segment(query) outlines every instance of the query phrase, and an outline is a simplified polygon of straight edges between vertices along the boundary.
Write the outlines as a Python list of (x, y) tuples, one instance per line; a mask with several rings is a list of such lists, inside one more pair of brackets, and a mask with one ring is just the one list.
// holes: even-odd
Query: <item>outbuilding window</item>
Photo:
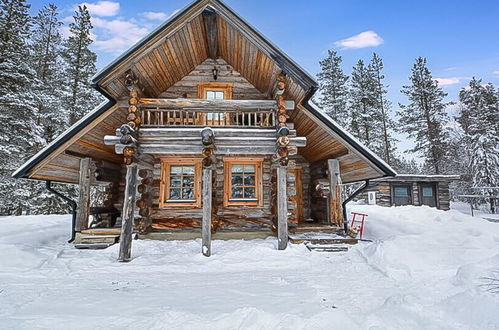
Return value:
[(224, 196), (224, 206), (239, 205), (249, 205), (258, 206), (262, 205), (262, 169), (263, 159), (259, 158), (226, 158), (224, 161), (225, 179)]
[(201, 159), (194, 158), (188, 159), (189, 158), (169, 159), (161, 159), (161, 173), (160, 196), (160, 207), (177, 206), (188, 206), (201, 207)]

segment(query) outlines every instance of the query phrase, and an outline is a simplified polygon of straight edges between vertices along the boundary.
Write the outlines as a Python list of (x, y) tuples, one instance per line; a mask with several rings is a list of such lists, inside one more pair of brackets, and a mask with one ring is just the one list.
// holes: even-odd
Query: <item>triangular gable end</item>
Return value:
[[(208, 59), (214, 57), (224, 60), (263, 95), (269, 97), (274, 95), (278, 73), (285, 73), (287, 80), (286, 98), (296, 101), (297, 111), (292, 112), (291, 118), (300, 136), (307, 136), (308, 144), (319, 151), (307, 156), (312, 160), (338, 158), (346, 164), (357, 163), (350, 176), (345, 170), (344, 183), (396, 174), (391, 168), (308, 101), (317, 89), (317, 84), (313, 78), (283, 52), (219, 0), (200, 0), (192, 3), (171, 18), (96, 75), (93, 80), (96, 88), (111, 100), (98, 107), (43, 150), (36, 155), (14, 173), (14, 177), (25, 177), (44, 180), (51, 179), (57, 181), (75, 182), (78, 172), (76, 155), (86, 155), (86, 149), (99, 152), (103, 158), (113, 162), (113, 149), (102, 144), (104, 135), (113, 134), (114, 129), (124, 122), (125, 111), (118, 111), (119, 103), (128, 93), (124, 80), (127, 72), (131, 72), (138, 77), (143, 85), (145, 96), (157, 97), (180, 82)], [(52, 175), (62, 163), (73, 175)]]

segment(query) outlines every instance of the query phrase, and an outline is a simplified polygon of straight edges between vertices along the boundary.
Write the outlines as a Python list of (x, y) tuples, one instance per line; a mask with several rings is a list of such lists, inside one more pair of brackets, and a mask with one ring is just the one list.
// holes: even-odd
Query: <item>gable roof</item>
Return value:
[[(356, 161), (365, 163), (365, 170), (355, 172), (345, 181), (353, 181), (371, 178), (395, 175), (395, 171), (377, 156), (327, 116), (309, 100), (319, 87), (313, 77), (309, 74), (281, 50), (220, 0), (199, 0), (191, 3), (160, 26), (96, 74), (92, 80), (95, 88), (109, 99), (94, 109), (20, 167), (12, 176), (18, 178), (53, 179), (57, 182), (57, 177), (52, 177), (48, 171), (44, 176), (32, 172), (35, 168), (61, 150), (72, 141), (83, 136), (82, 131), (99, 119), (117, 115), (112, 113), (116, 105), (116, 99), (120, 97), (120, 88), (123, 88), (122, 73), (128, 70), (134, 70), (145, 82), (155, 80), (163, 89), (180, 76), (193, 69), (198, 62), (208, 57), (206, 44), (196, 43), (186, 40), (192, 32), (206, 33), (200, 18), (208, 9), (216, 12), (222, 19), (218, 20), (218, 40), (221, 56), (228, 57), (228, 62), (244, 75), (251, 76), (250, 82), (263, 92), (271, 93), (276, 74), (281, 71), (286, 73), (289, 87), (285, 97), (296, 100), (298, 110), (292, 112), (292, 120), (299, 122), (308, 122), (310, 127), (316, 127), (335, 140), (324, 144), (323, 152), (309, 156), (314, 159), (318, 157), (333, 157), (335, 153), (334, 149), (338, 143), (353, 153)], [(169, 67), (179, 71), (176, 78), (173, 72), (163, 72), (167, 66), (156, 66), (152, 61), (155, 57), (172, 63)], [(192, 54), (181, 63), (181, 59), (172, 58), (168, 51), (179, 57), (187, 49), (193, 49)], [(249, 58), (256, 62), (257, 57), (263, 64), (248, 68), (244, 63)], [(317, 144), (322, 143), (320, 136), (310, 135), (310, 142)], [(158, 94), (159, 87), (150, 85), (149, 94)], [(307, 135), (307, 128), (296, 127), (299, 135)], [(248, 54), (235, 57), (236, 48), (240, 54), (244, 48)]]

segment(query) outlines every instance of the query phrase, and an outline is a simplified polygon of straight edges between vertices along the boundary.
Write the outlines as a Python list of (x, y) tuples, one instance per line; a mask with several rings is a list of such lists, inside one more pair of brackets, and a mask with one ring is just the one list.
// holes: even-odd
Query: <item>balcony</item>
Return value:
[(277, 102), (274, 100), (218, 100), (196, 99), (154, 99), (140, 98), (138, 106), (142, 112), (142, 127), (147, 128), (170, 127), (200, 127), (211, 126), (215, 127), (254, 128), (275, 128), (277, 124)]

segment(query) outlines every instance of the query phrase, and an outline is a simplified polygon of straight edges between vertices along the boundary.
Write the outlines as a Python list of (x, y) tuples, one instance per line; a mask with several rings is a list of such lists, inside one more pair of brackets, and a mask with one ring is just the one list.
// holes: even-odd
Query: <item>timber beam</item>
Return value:
[(215, 60), (218, 58), (218, 35), (217, 14), (212, 8), (208, 7), (202, 12), (207, 39), (207, 43), (208, 47), (209, 57)]

